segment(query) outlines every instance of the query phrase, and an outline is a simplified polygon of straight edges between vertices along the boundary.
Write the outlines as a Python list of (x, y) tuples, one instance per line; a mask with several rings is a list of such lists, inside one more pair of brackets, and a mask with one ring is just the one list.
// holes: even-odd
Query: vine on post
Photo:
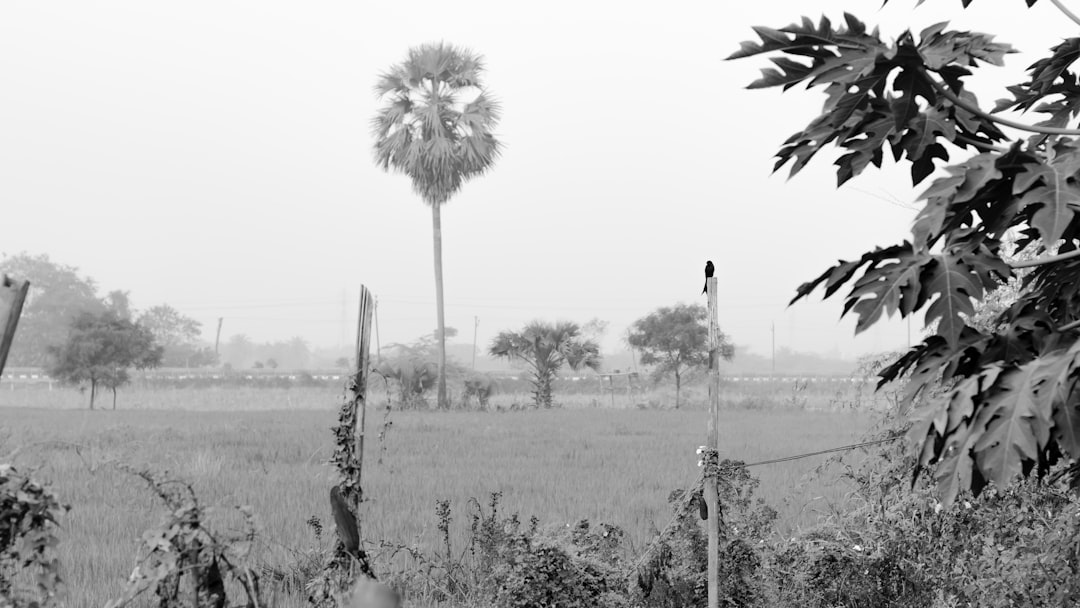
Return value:
[(334, 435), (335, 450), (330, 462), (337, 470), (341, 479), (329, 492), (331, 510), (335, 521), (338, 539), (333, 556), (321, 576), (312, 582), (310, 600), (316, 605), (334, 605), (333, 595), (349, 588), (357, 574), (374, 579), (374, 573), (367, 555), (362, 546), (358, 511), (363, 498), (362, 484), (362, 470), (366, 405), (366, 391), (370, 365), (370, 344), (372, 321), (375, 305), (373, 296), (366, 287), (361, 286), (356, 355), (357, 369), (347, 382), (345, 395), (338, 415), (338, 424), (331, 429)]

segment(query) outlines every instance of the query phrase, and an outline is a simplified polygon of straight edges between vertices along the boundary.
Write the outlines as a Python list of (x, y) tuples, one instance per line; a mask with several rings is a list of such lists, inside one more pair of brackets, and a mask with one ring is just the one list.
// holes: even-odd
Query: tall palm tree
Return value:
[(598, 343), (582, 337), (580, 328), (577, 324), (568, 322), (547, 323), (533, 320), (519, 332), (502, 331), (493, 341), (489, 350), (490, 355), (510, 360), (519, 359), (529, 366), (532, 379), (534, 399), (537, 406), (550, 408), (552, 404), (552, 385), (558, 371), (564, 363), (576, 371), (584, 366), (597, 371), (600, 367), (601, 361)]
[(438, 407), (447, 408), (445, 371), (446, 365), (442, 259), (441, 208), (461, 187), (464, 182), (489, 170), (499, 155), (501, 146), (492, 133), (499, 117), (499, 106), (484, 89), (480, 78), (484, 70), (481, 57), (467, 50), (440, 42), (411, 48), (405, 61), (392, 67), (379, 77), (375, 90), (378, 98), (387, 101), (372, 121), (376, 163), (385, 170), (402, 172), (411, 178), (414, 190), (432, 210), (438, 333)]

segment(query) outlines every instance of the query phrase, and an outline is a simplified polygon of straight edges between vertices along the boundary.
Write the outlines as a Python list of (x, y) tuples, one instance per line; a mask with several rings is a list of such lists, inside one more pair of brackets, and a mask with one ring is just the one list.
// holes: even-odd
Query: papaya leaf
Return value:
[(1051, 420), (1053, 437), (1059, 444), (1064, 453), (1075, 459), (1080, 459), (1080, 410), (1075, 400), (1070, 399), (1075, 392), (1076, 373), (1080, 363), (1078, 356), (1080, 352), (1080, 343), (1075, 343), (1070, 349), (1042, 357), (1043, 363), (1039, 370), (1039, 394), (1048, 400), (1052, 408)]
[(1025, 84), (1027, 88), (1037, 95), (1044, 95), (1050, 92), (1057, 81), (1066, 75), (1068, 69), (1080, 56), (1080, 38), (1073, 37), (1067, 39), (1051, 49), (1052, 55), (1037, 61), (1027, 68), (1031, 74), (1031, 80)]
[(1059, 154), (1050, 162), (1028, 163), (1015, 180), (1013, 192), (1017, 194), (1023, 193), (1019, 202), (1023, 207), (1034, 206), (1035, 211), (1031, 219), (1031, 225), (1038, 231), (1044, 242), (1050, 243), (1057, 242), (1065, 232), (1080, 207), (1080, 188), (1073, 179), (1080, 168), (1080, 151), (1070, 146), (1067, 150)]
[(986, 429), (973, 447), (977, 463), (988, 479), (1001, 487), (1008, 485), (1014, 478), (1020, 475), (1023, 463), (1037, 461), (1041, 418), (1040, 401), (1036, 395), (1039, 367), (1039, 361), (1034, 360), (1022, 366), (1009, 369), (1002, 373), (996, 383), (986, 395), (972, 427)]
[(937, 332), (952, 346), (956, 347), (961, 332), (966, 325), (961, 315), (973, 316), (975, 312), (972, 299), (980, 297), (983, 293), (983, 286), (979, 283), (973, 270), (962, 258), (946, 253), (932, 256), (932, 261), (926, 265), (927, 274), (923, 279), (923, 287), (929, 293), (937, 296), (930, 304), (926, 313), (926, 323), (929, 328), (934, 321), (938, 321)]
[(856, 283), (848, 297), (848, 305), (858, 316), (855, 333), (865, 331), (885, 313), (891, 316), (900, 309), (903, 317), (911, 314), (919, 297), (921, 287), (920, 276), (924, 267), (934, 259), (927, 253), (915, 253), (909, 248), (899, 254), (894, 262), (870, 267)]

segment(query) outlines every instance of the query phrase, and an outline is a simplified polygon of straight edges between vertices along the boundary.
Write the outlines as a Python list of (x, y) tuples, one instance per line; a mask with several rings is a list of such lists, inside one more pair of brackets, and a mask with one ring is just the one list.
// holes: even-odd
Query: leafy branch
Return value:
[[(912, 225), (912, 239), (838, 263), (798, 288), (792, 304), (822, 287), (827, 298), (849, 285), (842, 314), (855, 313), (857, 334), (886, 316), (924, 314), (931, 334), (883, 369), (879, 386), (905, 378), (900, 405), (918, 411), (909, 436), (917, 448), (919, 470), (932, 470), (943, 500), (948, 503), (963, 489), (977, 493), (990, 482), (1003, 487), (1019, 475), (1042, 474), (1061, 459), (1080, 460), (1080, 336), (1071, 331), (1080, 327), (1080, 137), (1080, 131), (1070, 126), (1080, 113), (1080, 85), (1071, 67), (1080, 56), (1080, 38), (1066, 39), (1028, 67), (1026, 80), (1007, 88), (1012, 97), (997, 101), (993, 113), (983, 110), (964, 82), (977, 69), (1000, 65), (1013, 48), (983, 33), (948, 30), (945, 22), (905, 33), (888, 43), (854, 16), (846, 13), (842, 24), (807, 19), (780, 29), (755, 27), (759, 40), (744, 42), (730, 59), (769, 54), (772, 63), (749, 88), (823, 87), (826, 98), (820, 115), (781, 145), (774, 170), (790, 163), (792, 177), (829, 143), (844, 151), (835, 162), (839, 185), (873, 165), (880, 168), (885, 151), (910, 164), (913, 186), (944, 169), (919, 198), (924, 204)], [(976, 302), (1006, 283), (1019, 284), (1018, 295), (987, 324), (972, 325)], [(994, 115), (1008, 109), (1045, 115), (1033, 126)], [(1024, 261), (1007, 260), (1005, 238), (1018, 233), (1017, 248), (1034, 257)], [(1009, 138), (999, 127), (1015, 128), (1034, 135), (1026, 139)], [(973, 152), (948, 166), (954, 148)], [(1080, 476), (1074, 468), (1070, 481), (1080, 488)]]

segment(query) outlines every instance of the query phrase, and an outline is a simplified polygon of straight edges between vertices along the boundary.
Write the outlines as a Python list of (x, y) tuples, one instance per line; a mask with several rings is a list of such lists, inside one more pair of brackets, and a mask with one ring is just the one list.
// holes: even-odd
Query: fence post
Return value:
[[(718, 450), (719, 396), (719, 367), (720, 351), (717, 302), (717, 277), (708, 277), (706, 282), (708, 299), (709, 393), (710, 403), (708, 425), (708, 441), (707, 446), (711, 454), (715, 455)], [(707, 506), (708, 557), (707, 568), (708, 608), (718, 608), (719, 590), (718, 586), (719, 530), (719, 500), (717, 484), (716, 470), (710, 470), (714, 458), (708, 458), (704, 486), (705, 501)], [(719, 456), (714, 456), (717, 463)]]
[(356, 351), (357, 370), (347, 381), (346, 394), (339, 413), (338, 425), (333, 428), (336, 448), (331, 461), (338, 470), (342, 481), (331, 489), (330, 500), (339, 539), (335, 552), (336, 561), (343, 563), (352, 558), (356, 559), (363, 574), (373, 577), (367, 557), (360, 544), (359, 508), (363, 498), (362, 483), (362, 472), (366, 411), (366, 392), (369, 375), (372, 318), (375, 306), (373, 296), (366, 287), (361, 286)]
[(14, 338), (16, 328), (29, 287), (29, 281), (17, 281), (5, 275), (0, 276), (0, 375), (2, 375), (8, 353)]
[[(356, 346), (356, 358), (358, 365), (358, 370), (354, 381), (350, 387), (354, 408), (359, 410), (360, 419), (358, 427), (355, 431), (356, 442), (357, 440), (355, 481), (357, 490), (361, 489), (361, 479), (365, 433), (366, 411), (366, 399), (367, 385), (370, 374), (370, 354), (372, 319), (375, 308), (375, 303), (371, 293), (365, 286), (361, 286), (360, 291), (359, 316)], [(354, 507), (358, 508), (362, 495), (357, 495)]]

